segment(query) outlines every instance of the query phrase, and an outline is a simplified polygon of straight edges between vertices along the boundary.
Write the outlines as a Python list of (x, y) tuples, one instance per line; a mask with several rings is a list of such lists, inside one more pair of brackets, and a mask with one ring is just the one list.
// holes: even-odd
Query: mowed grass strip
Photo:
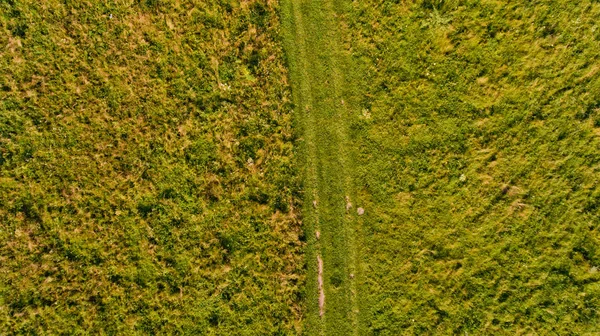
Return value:
[(270, 1), (0, 1), (0, 254), (0, 334), (191, 334), (246, 335), (295, 334), (300, 331), (302, 286), (304, 282), (301, 231), (296, 209), (300, 190), (295, 165), (291, 112), (292, 108), (282, 50), (277, 40), (279, 32), (278, 4)]
[[(354, 149), (349, 137), (350, 126), (356, 117), (352, 104), (352, 93), (347, 82), (346, 73), (349, 60), (349, 53), (343, 49), (340, 26), (336, 18), (335, 4), (331, 1), (307, 1), (291, 0), (282, 2), (282, 20), (294, 100), (296, 107), (295, 124), (301, 137), (299, 145), (302, 161), (304, 199), (303, 218), (307, 243), (306, 261), (307, 265), (307, 294), (305, 332), (311, 335), (349, 335), (355, 333), (357, 320), (355, 280), (355, 253), (356, 208), (346, 209), (347, 199), (354, 203), (352, 160)], [(319, 303), (318, 268), (319, 256), (323, 263), (324, 312), (321, 317)]]
[(567, 1), (555, 0), (506, 2), (465, 0), (446, 1), (426, 0), (418, 1), (354, 1), (342, 17), (354, 35), (345, 37), (351, 46), (363, 96), (359, 106), (362, 116), (352, 127), (360, 152), (358, 168), (359, 193), (368, 210), (363, 228), (364, 252), (360, 254), (363, 272), (360, 285), (361, 323), (363, 334), (412, 335), (438, 334), (507, 335), (541, 334), (581, 335), (600, 333), (600, 239), (598, 210), (600, 203), (600, 4), (596, 1)]

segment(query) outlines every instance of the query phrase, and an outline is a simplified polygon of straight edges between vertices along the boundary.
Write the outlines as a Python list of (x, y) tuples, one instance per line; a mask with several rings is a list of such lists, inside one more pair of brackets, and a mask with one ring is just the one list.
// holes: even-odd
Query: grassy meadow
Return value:
[(594, 335), (600, 332), (600, 181), (600, 2), (553, 0), (506, 2), (487, 0), (340, 1), (341, 17), (347, 30), (345, 47), (352, 50), (360, 93), (360, 119), (352, 125), (354, 140), (360, 152), (355, 180), (367, 214), (361, 228), (360, 334), (406, 335)]
[[(472, 0), (244, 0), (46, 0), (0, 0), (0, 219), (0, 334), (200, 335), (597, 335), (600, 331), (600, 4), (599, 0), (554, 0), (518, 1)], [(317, 259), (323, 260), (322, 286), (317, 268)]]
[(240, 335), (295, 334), (300, 330), (303, 278), (302, 234), (297, 206), (300, 183), (296, 173), (291, 115), (292, 105), (279, 37), (278, 3), (266, 0), (140, 1), (61, 1), (1, 0), (0, 5), (0, 267), (0, 334), (191, 334)]

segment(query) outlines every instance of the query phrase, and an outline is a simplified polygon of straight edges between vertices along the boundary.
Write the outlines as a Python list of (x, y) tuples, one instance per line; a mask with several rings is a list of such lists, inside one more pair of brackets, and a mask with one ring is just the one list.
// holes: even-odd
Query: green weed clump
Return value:
[(353, 125), (354, 136), (361, 153), (357, 178), (366, 212), (362, 230), (361, 324), (364, 333), (465, 335), (578, 334), (600, 332), (600, 215), (600, 46), (600, 2), (551, 0), (510, 2), (470, 0), (424, 1), (353, 1), (344, 17), (350, 33), (346, 45), (353, 48), (358, 84), (363, 94), (360, 104), (362, 118)]
[(278, 35), (277, 5), (270, 1), (58, 1), (0, 0), (0, 260), (0, 334), (295, 334), (299, 329), (299, 305), (303, 276), (299, 222), (295, 211), (298, 187), (294, 164), (290, 98)]

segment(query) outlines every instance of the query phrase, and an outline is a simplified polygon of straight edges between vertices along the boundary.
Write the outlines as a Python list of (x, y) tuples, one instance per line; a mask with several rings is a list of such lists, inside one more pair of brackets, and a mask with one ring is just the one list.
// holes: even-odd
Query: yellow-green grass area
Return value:
[(296, 205), (300, 189), (295, 167), (290, 93), (279, 40), (278, 3), (266, 0), (140, 1), (59, 1), (1, 0), (0, 5), (0, 271), (0, 334), (179, 334), (258, 335), (299, 333), (302, 319), (300, 309), (304, 279), (303, 243)]
[(351, 131), (361, 155), (356, 164), (356, 187), (366, 210), (362, 227), (359, 294), (361, 334), (391, 335), (594, 335), (600, 332), (600, 76), (600, 2), (594, 1), (539, 0), (529, 1), (459, 0), (377, 1), (345, 1), (341, 11), (352, 35), (345, 38), (351, 48), (361, 92), (361, 119), (353, 124)]

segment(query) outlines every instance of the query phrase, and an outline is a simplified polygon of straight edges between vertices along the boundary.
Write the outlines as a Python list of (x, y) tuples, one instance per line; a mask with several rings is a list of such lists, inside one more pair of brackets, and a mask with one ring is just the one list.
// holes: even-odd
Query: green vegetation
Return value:
[[(304, 185), (303, 223), (307, 242), (306, 256), (307, 270), (307, 295), (305, 332), (309, 335), (350, 335), (356, 330), (357, 314), (356, 278), (351, 277), (356, 272), (355, 243), (357, 216), (355, 208), (346, 211), (347, 200), (354, 203), (353, 172), (354, 147), (349, 137), (351, 120), (358, 120), (353, 104), (353, 90), (348, 79), (350, 56), (341, 43), (340, 30), (335, 19), (334, 1), (308, 0), (288, 0), (282, 2), (282, 21), (296, 113), (295, 124), (301, 137), (298, 142)], [(323, 256), (323, 285), (325, 297), (324, 314), (320, 317), (317, 256)], [(321, 238), (315, 237), (318, 231)]]
[(592, 1), (545, 0), (512, 2), (468, 0), (374, 1), (349, 1), (342, 13), (351, 35), (344, 35), (352, 49), (362, 97), (359, 106), (364, 116), (351, 127), (360, 155), (357, 171), (357, 190), (366, 206), (366, 219), (362, 227), (361, 278), (359, 291), (361, 334), (517, 335), (522, 334), (583, 334), (600, 332), (600, 218), (598, 214), (600, 203), (600, 2)]
[[(513, 2), (489, 0), (280, 0), (190, 0), (68, 1), (0, 0), (0, 259), (0, 334), (65, 334), (370, 335), (592, 335), (600, 333), (600, 52), (600, 1), (541, 0)], [(317, 256), (323, 258), (324, 315), (320, 317)]]
[(295, 200), (300, 190), (294, 162), (290, 96), (279, 42), (278, 6), (270, 1), (57, 1), (1, 0), (0, 5), (0, 263), (0, 334), (201, 334), (236, 335), (295, 334), (300, 330), (303, 269), (301, 234)]

